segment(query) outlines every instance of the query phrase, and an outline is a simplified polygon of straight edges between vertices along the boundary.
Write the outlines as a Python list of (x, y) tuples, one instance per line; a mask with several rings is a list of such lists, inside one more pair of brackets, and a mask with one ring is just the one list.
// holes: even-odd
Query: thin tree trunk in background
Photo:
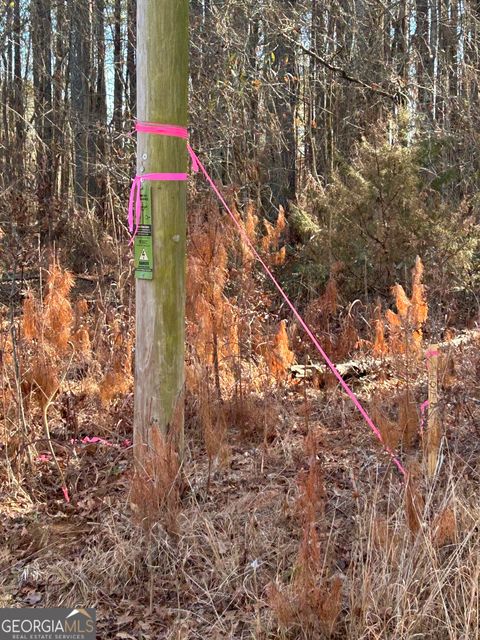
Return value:
[(122, 71), (122, 59), (121, 22), (122, 14), (121, 0), (115, 0), (114, 7), (114, 82), (113, 122), (115, 130), (120, 131), (122, 127), (122, 100), (123, 94)]
[[(305, 145), (305, 162), (307, 171), (317, 177), (316, 147), (316, 132), (318, 124), (317, 119), (317, 93), (320, 87), (317, 82), (318, 64), (314, 57), (310, 55), (308, 63), (308, 81), (306, 134)], [(318, 16), (318, 0), (312, 0), (310, 31), (310, 46), (313, 52), (317, 52)]]
[(66, 75), (65, 70), (67, 61), (68, 49), (68, 43), (66, 19), (66, 11), (65, 0), (57, 0), (56, 5), (56, 26), (55, 49), (55, 61), (53, 77), (53, 110), (55, 126), (53, 136), (54, 193), (57, 188), (56, 194), (60, 199), (63, 195), (64, 191), (63, 187), (67, 190), (64, 173), (66, 170), (66, 159), (67, 153), (65, 135), (66, 116), (65, 93), (65, 89)]
[(49, 236), (52, 228), (52, 212), (51, 201), (53, 193), (53, 168), (52, 145), (53, 136), (52, 109), (52, 25), (51, 4), (50, 0), (32, 0), (31, 6), (32, 18), (32, 44), (33, 66), (34, 106), (34, 119), (38, 142), (36, 169), (37, 181), (38, 221), (42, 236)]
[(75, 167), (74, 190), (76, 203), (83, 207), (87, 205), (87, 181), (88, 153), (87, 136), (90, 117), (90, 98), (89, 81), (91, 68), (89, 42), (87, 38), (89, 31), (90, 19), (89, 0), (76, 0), (71, 6), (71, 30), (72, 34), (71, 51), (71, 91), (72, 125), (74, 137), (74, 155)]
[(20, 190), (23, 188), (24, 160), (25, 126), (24, 119), (24, 96), (21, 57), (22, 42), (20, 8), (20, 0), (15, 0), (13, 10), (13, 25), (14, 61), (13, 85), (14, 96), (13, 107), (14, 111), (16, 136), (15, 145), (15, 163), (19, 181), (18, 185)]
[(251, 89), (248, 112), (248, 122), (253, 124), (253, 126), (247, 126), (246, 136), (247, 142), (247, 155), (254, 163), (257, 149), (257, 137), (256, 133), (258, 117), (259, 100), (257, 87), (259, 71), (258, 66), (257, 49), (259, 42), (259, 21), (256, 16), (248, 25), (248, 37), (247, 46), (248, 62), (251, 80)]
[(394, 33), (392, 46), (393, 48), (392, 56), (396, 63), (396, 69), (399, 77), (403, 82), (403, 86), (406, 86), (408, 79), (408, 59), (407, 28), (408, 24), (407, 15), (407, 0), (399, 0), (397, 18), (394, 28)]
[(438, 80), (439, 54), (439, 0), (432, 0), (431, 5), (431, 18), (430, 41), (431, 63), (432, 102), (432, 119), (436, 122), (438, 118)]
[(448, 71), (448, 84), (450, 97), (458, 97), (459, 93), (459, 71), (460, 67), (459, 62), (458, 37), (457, 34), (459, 30), (459, 11), (458, 0), (447, 0), (449, 6), (448, 15), (448, 26), (446, 31), (447, 39), (446, 44)]
[(126, 94), (125, 99), (128, 106), (128, 117), (133, 120), (136, 110), (136, 76), (135, 61), (136, 39), (136, 18), (137, 0), (128, 0), (127, 13), (127, 52), (126, 75)]
[(93, 17), (93, 25), (95, 60), (95, 76), (91, 86), (91, 109), (89, 143), (89, 164), (88, 187), (89, 197), (96, 199), (97, 213), (102, 214), (106, 187), (105, 177), (103, 168), (105, 157), (105, 127), (107, 115), (105, 71), (105, 0), (96, 0), (96, 5)]
[[(184, 396), (184, 348), (186, 221), (186, 181), (161, 182), (151, 181), (153, 229), (153, 280), (136, 280), (136, 338), (134, 431), (135, 457), (138, 473), (144, 474), (149, 461), (158, 464), (158, 431), (172, 440), (181, 452), (183, 448)], [(188, 73), (188, 0), (138, 0), (137, 92), (138, 120), (166, 124), (187, 125)], [(184, 140), (154, 135), (138, 134), (137, 173), (164, 172), (185, 172), (187, 168), (187, 152)]]
[[(296, 54), (295, 47), (291, 41), (291, 32), (287, 25), (288, 35), (284, 35), (282, 31), (277, 34), (274, 53), (275, 59), (273, 66), (275, 72), (277, 88), (274, 99), (274, 106), (279, 126), (279, 135), (277, 148), (273, 150), (274, 157), (272, 169), (270, 173), (273, 200), (276, 206), (282, 205), (286, 209), (290, 200), (294, 200), (296, 192), (296, 129), (295, 122), (298, 94), (298, 79), (296, 73)], [(292, 12), (297, 0), (284, 0), (283, 4), (287, 17), (292, 18)]]
[(12, 37), (13, 33), (13, 7), (9, 2), (5, 8), (5, 21), (4, 40), (2, 44), (2, 52), (3, 72), (0, 78), (1, 84), (1, 90), (3, 133), (2, 137), (3, 145), (6, 151), (4, 155), (3, 172), (10, 180), (14, 179), (11, 152), (11, 112), (8, 107), (11, 103), (12, 91), (12, 79), (13, 57)]
[(429, 37), (429, 4), (428, 0), (416, 0), (416, 32), (415, 36), (416, 44), (417, 61), (416, 70), (418, 90), (418, 100), (421, 112), (431, 114), (431, 79), (430, 75), (431, 69), (430, 60)]

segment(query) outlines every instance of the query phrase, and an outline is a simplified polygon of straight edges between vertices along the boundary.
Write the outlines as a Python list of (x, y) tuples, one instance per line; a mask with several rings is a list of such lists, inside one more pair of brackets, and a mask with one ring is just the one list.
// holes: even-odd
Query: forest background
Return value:
[[(240, 205), (252, 199), (267, 219), (274, 222), (282, 205), (291, 226), (289, 260), (285, 281), (291, 292), (306, 300), (316, 296), (327, 280), (332, 263), (343, 262), (348, 297), (385, 295), (394, 281), (404, 282), (417, 254), (421, 256), (439, 292), (475, 306), (478, 267), (479, 5), (471, 0), (370, 0), (257, 2), (204, 0), (191, 2), (190, 130), (192, 143), (204, 159), (216, 180), (233, 188)], [(2, 1), (1, 32), (1, 188), (2, 268), (9, 271), (28, 266), (33, 236), (67, 249), (67, 265), (77, 271), (96, 269), (104, 261), (118, 260), (112, 247), (125, 238), (125, 205), (133, 171), (135, 143), (131, 135), (135, 111), (135, 0)]]
[[(96, 604), (100, 631), (105, 638), (256, 638), (428, 638), (458, 640), (478, 636), (480, 400), (478, 335), (480, 276), (480, 2), (470, 0), (192, 0), (190, 4), (190, 136), (192, 146), (224, 193), (234, 215), (379, 427), (381, 446), (329, 373), (254, 260), (252, 252), (199, 177), (189, 179), (186, 338), (185, 453), (182, 461), (170, 441), (159, 436), (162, 464), (153, 466), (139, 483), (133, 468), (132, 443), (134, 332), (134, 272), (126, 219), (129, 191), (135, 170), (136, 0), (0, 0), (0, 439), (2, 495), (0, 565), (0, 606)], [(399, 473), (384, 448), (394, 450), (407, 474)]]

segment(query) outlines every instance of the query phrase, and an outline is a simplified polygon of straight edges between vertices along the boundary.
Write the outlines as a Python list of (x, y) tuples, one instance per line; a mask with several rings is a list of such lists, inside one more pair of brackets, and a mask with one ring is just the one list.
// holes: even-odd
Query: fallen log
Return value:
[[(398, 356), (385, 356), (381, 359), (363, 355), (358, 359), (336, 364), (335, 365), (340, 374), (344, 378), (360, 378), (390, 366)], [(325, 376), (331, 371), (326, 364), (316, 363), (310, 363), (306, 364), (294, 364), (290, 368), (293, 377), (297, 379), (308, 379)], [(436, 345), (440, 351), (445, 351), (480, 340), (480, 330), (476, 329), (463, 332), (455, 338), (443, 342)]]

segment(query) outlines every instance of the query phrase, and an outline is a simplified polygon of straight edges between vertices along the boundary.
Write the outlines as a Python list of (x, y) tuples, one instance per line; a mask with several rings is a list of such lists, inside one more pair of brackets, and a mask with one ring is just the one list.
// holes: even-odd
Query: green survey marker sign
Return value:
[(135, 274), (136, 278), (140, 279), (149, 280), (153, 279), (153, 249), (152, 226), (152, 207), (151, 184), (147, 181), (141, 184), (141, 190), (140, 194), (142, 207), (140, 224), (134, 242), (134, 254)]

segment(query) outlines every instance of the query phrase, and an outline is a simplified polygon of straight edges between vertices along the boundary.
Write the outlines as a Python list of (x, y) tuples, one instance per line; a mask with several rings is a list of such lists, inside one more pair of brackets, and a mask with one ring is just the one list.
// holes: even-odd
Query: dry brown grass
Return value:
[(133, 381), (132, 368), (132, 343), (133, 339), (130, 333), (128, 326), (121, 326), (119, 322), (115, 322), (112, 341), (111, 359), (103, 377), (99, 384), (99, 394), (102, 405), (107, 406), (115, 397), (126, 394), (132, 386)]
[[(262, 640), (278, 638), (398, 638), (408, 640), (415, 636), (453, 640), (474, 637), (479, 621), (478, 593), (480, 505), (475, 487), (468, 479), (468, 467), (444, 465), (442, 478), (431, 488), (419, 477), (415, 489), (424, 499), (414, 537), (405, 504), (405, 491), (397, 474), (386, 475), (381, 463), (367, 456), (368, 467), (357, 465), (363, 434), (358, 423), (344, 436), (334, 424), (340, 405), (328, 409), (333, 425), (327, 432), (321, 425), (323, 450), (313, 429), (304, 439), (293, 431), (271, 443), (261, 471), (261, 451), (233, 438), (232, 464), (213, 480), (207, 498), (204, 493), (209, 461), (198, 446), (189, 451), (182, 495), (171, 486), (179, 468), (165, 446), (160, 473), (151, 498), (160, 510), (150, 521), (148, 532), (127, 504), (129, 478), (105, 476), (100, 485), (93, 480), (77, 498), (72, 512), (59, 509), (56, 521), (47, 514), (16, 514), (26, 526), (22, 535), (8, 528), (7, 554), (2, 560), (5, 593), (14, 593), (20, 583), (24, 593), (40, 593), (43, 606), (67, 606), (74, 602), (97, 605), (101, 637), (112, 638), (120, 631), (135, 636), (141, 619), (143, 632), (157, 638), (173, 638), (180, 631), (187, 640), (203, 637), (237, 640), (253, 637)], [(169, 534), (165, 506), (158, 505), (158, 495), (175, 501), (176, 530)], [(108, 468), (118, 455), (109, 448), (107, 462)], [(12, 556), (25, 559), (19, 564), (12, 563)], [(149, 484), (142, 483), (140, 491), (149, 491)], [(290, 426), (296, 419), (295, 412), (290, 412)], [(333, 454), (335, 442), (341, 455)], [(348, 469), (356, 480), (352, 486)]]
[[(147, 534), (151, 534), (153, 528), (156, 523), (162, 522), (169, 533), (176, 534), (178, 530), (178, 517), (180, 509), (180, 488), (182, 479), (180, 461), (175, 445), (171, 438), (162, 434), (158, 428), (152, 427), (151, 444), (148, 448), (140, 443), (135, 444), (137, 459), (142, 460), (142, 466), (137, 465), (133, 475), (131, 490), (131, 502), (135, 517)], [(140, 455), (138, 449), (143, 446), (147, 451)]]
[(373, 499), (366, 501), (357, 523), (354, 559), (350, 568), (349, 612), (346, 622), (346, 638), (372, 637), (409, 639), (414, 637), (458, 640), (477, 637), (480, 619), (478, 601), (480, 566), (479, 541), (476, 530), (480, 522), (480, 504), (477, 499), (472, 500), (468, 486), (451, 476), (447, 491), (441, 499), (437, 516), (432, 514), (434, 493), (428, 494), (424, 505), (417, 488), (407, 485), (406, 494), (407, 507), (405, 519), (401, 508), (395, 507), (398, 497), (392, 489), (388, 490), (388, 519), (378, 517)]

